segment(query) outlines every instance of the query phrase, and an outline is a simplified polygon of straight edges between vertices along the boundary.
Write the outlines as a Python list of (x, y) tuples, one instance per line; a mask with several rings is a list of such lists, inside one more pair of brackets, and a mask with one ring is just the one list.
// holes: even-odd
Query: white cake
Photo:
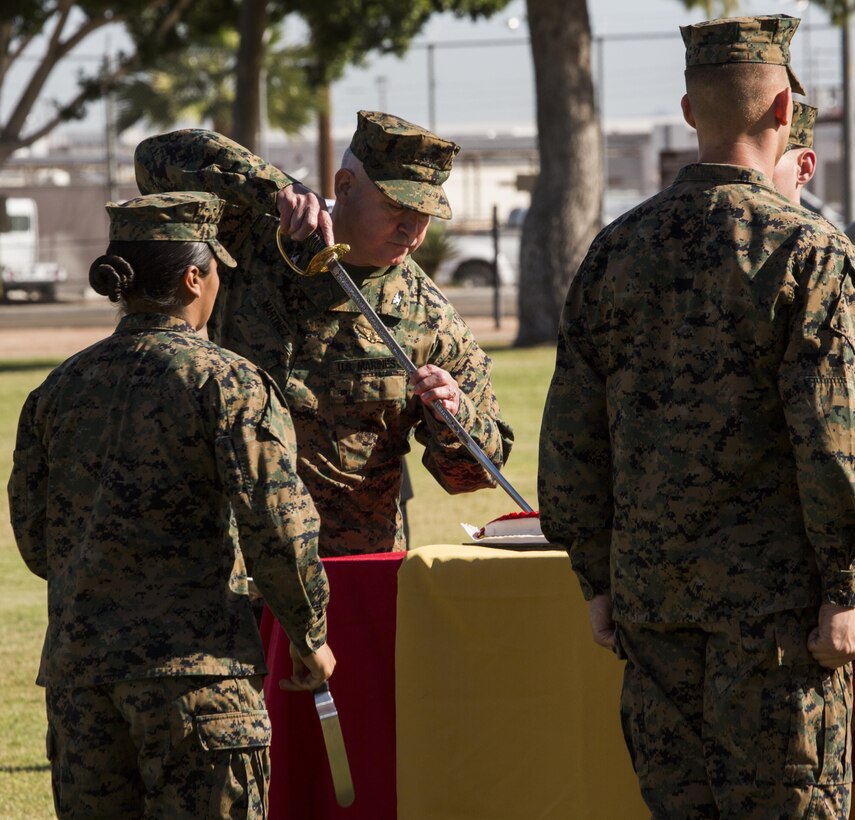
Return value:
[(489, 522), (475, 534), (475, 539), (501, 537), (516, 537), (536, 539), (544, 539), (540, 524), (539, 512), (533, 511), (531, 512), (514, 512), (504, 515)]

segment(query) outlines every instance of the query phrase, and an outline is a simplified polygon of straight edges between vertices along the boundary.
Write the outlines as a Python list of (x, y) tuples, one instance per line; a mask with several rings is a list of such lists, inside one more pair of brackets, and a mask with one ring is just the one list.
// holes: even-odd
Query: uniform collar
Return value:
[[(410, 302), (405, 265), (373, 269), (355, 268), (348, 270), (366, 301), (380, 315), (402, 318), (406, 318), (409, 313)], [(305, 293), (316, 309), (336, 312), (359, 313), (358, 309), (354, 302), (348, 298), (338, 283), (331, 274), (327, 273), (306, 279), (301, 284)]]
[(686, 182), (703, 182), (715, 184), (750, 184), (763, 186), (772, 190), (776, 190), (771, 180), (761, 172), (747, 167), (726, 164), (704, 163), (696, 163), (682, 167), (675, 177), (674, 184)]
[(164, 330), (175, 332), (183, 332), (196, 333), (195, 329), (186, 321), (177, 317), (166, 314), (154, 313), (132, 313), (124, 316), (120, 321), (114, 333), (135, 333), (143, 331)]

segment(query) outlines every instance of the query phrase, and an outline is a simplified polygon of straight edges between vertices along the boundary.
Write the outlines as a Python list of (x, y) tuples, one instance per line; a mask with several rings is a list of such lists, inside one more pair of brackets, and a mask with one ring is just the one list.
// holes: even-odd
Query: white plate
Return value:
[(486, 536), (478, 539), (473, 538), (470, 543), (477, 545), (486, 545), (505, 546), (518, 545), (533, 546), (542, 545), (546, 546), (550, 544), (544, 536), (509, 535), (511, 536), (494, 536), (490, 537)]

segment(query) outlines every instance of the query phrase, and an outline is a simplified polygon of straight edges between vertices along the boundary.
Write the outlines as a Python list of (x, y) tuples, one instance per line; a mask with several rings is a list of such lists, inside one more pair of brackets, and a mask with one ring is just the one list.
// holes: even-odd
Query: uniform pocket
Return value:
[(797, 786), (851, 783), (851, 740), (850, 736), (852, 701), (850, 664), (832, 671), (819, 666), (809, 654), (806, 644), (809, 623), (799, 614), (787, 621), (785, 612), (776, 624), (777, 666), (770, 671), (762, 690), (760, 709), (762, 734), (756, 742), (764, 747), (765, 753), (758, 757), (758, 779), (764, 782), (782, 781)]
[[(396, 431), (400, 425), (400, 416), (406, 402), (407, 380), (406, 374), (400, 370), (391, 373), (371, 372), (366, 363), (371, 363), (370, 359), (348, 363), (354, 368), (364, 365), (363, 370), (334, 376), (329, 389), (340, 469), (347, 472), (357, 471), (364, 467), (375, 451), (380, 437), (395, 439), (387, 433)], [(380, 359), (384, 364), (387, 359)]]
[(791, 725), (784, 777), (785, 782), (801, 785), (812, 784), (842, 784), (851, 782), (851, 744), (850, 721), (852, 702), (850, 666), (833, 670), (826, 670), (818, 667), (797, 676), (790, 700)]
[(203, 749), (210, 751), (257, 748), (271, 745), (271, 724), (267, 711), (254, 711), (252, 712), (236, 712), (208, 715), (196, 716), (194, 720), (197, 737)]
[(267, 711), (225, 713), (199, 716), (194, 717), (195, 732), (202, 754), (209, 762), (201, 767), (209, 772), (197, 797), (199, 806), (207, 805), (206, 817), (262, 818), (267, 816), (267, 788), (270, 774), (269, 749), (271, 738), (271, 725)]

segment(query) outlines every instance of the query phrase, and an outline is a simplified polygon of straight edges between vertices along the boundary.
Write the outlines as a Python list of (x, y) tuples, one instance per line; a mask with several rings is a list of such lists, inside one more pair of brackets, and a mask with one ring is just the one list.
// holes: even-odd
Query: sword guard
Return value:
[(282, 257), (293, 271), (302, 276), (312, 276), (328, 271), (331, 263), (338, 261), (351, 250), (349, 244), (341, 243), (330, 246), (324, 246), (323, 241), (317, 233), (311, 234), (304, 243), (313, 251), (317, 250), (305, 269), (301, 269), (285, 250), (282, 240), (281, 228), (277, 227), (276, 236), (276, 243)]

